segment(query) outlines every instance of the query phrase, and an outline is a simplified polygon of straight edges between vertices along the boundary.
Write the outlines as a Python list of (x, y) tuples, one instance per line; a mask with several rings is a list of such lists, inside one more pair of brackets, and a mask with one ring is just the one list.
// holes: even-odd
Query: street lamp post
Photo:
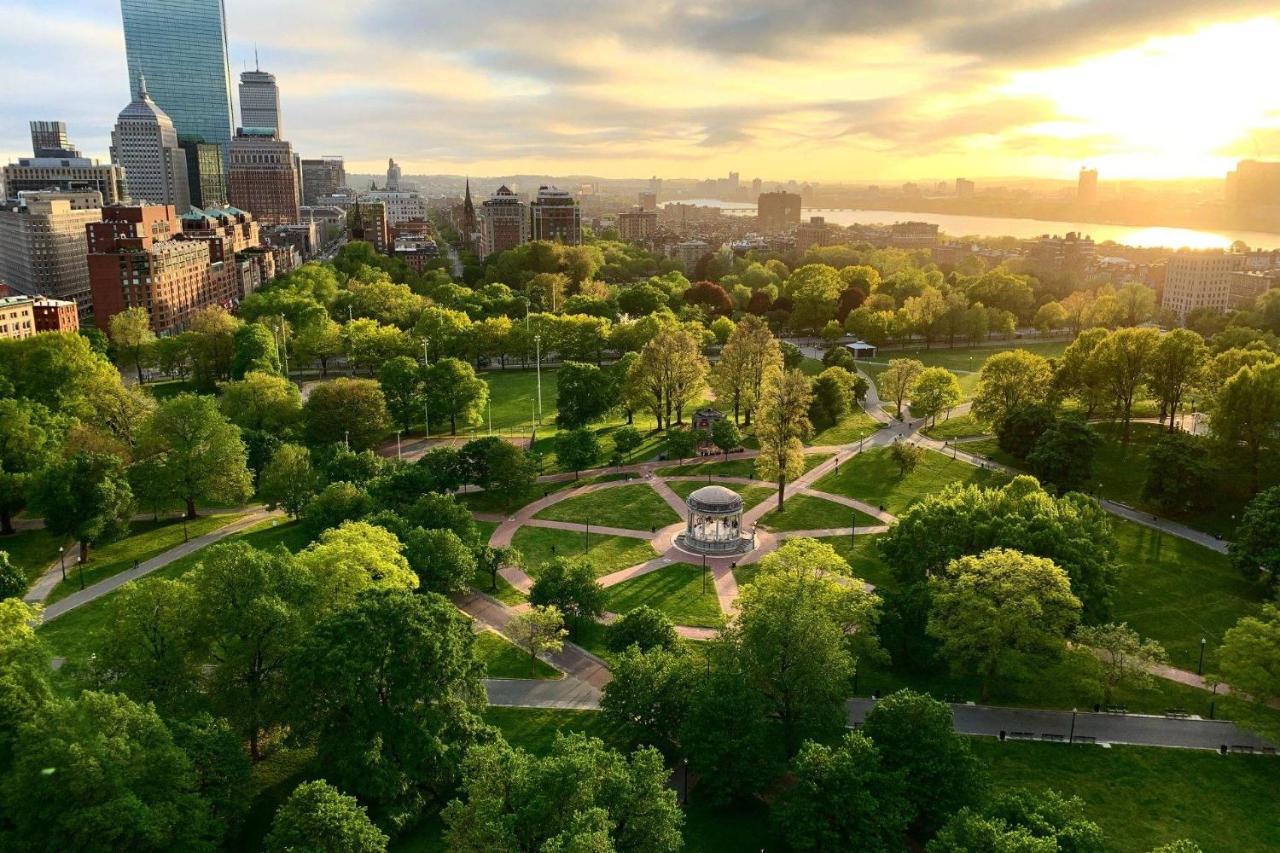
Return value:
[(429, 440), (430, 431), (429, 430), (429, 404), (424, 400), (424, 432), (425, 438)]
[(429, 367), (429, 338), (423, 338), (424, 354), (424, 367)]
[(59, 546), (59, 555), (62, 581), (65, 582), (66, 578), (65, 565), (65, 557), (64, 559), (65, 550), (63, 546)]
[(1203, 675), (1203, 665), (1206, 642), (1206, 638), (1202, 637), (1200, 641), (1200, 646), (1199, 659), (1197, 669), (1197, 675)]
[(1073, 708), (1072, 714), (1071, 727), (1069, 737), (1069, 743), (1074, 743), (1074, 733), (1077, 713), (1077, 709)]
[(586, 520), (585, 539), (584, 550), (584, 554), (588, 553), (590, 546), (589, 542), (590, 532), (590, 523), (589, 518)]
[(705, 553), (702, 556), (702, 591), (705, 596), (707, 589), (707, 557)]
[(185, 543), (189, 542), (188, 531), (188, 522), (187, 515), (184, 511), (182, 518), (183, 518), (184, 544)]
[(400, 460), (402, 459), (402, 452), (401, 437), (402, 433), (401, 429), (396, 431), (397, 437), (397, 459)]
[(541, 424), (542, 406), (542, 399), (540, 369), (540, 347), (541, 335), (535, 335), (536, 359), (537, 393), (537, 423)]
[(851, 547), (856, 543), (856, 531), (857, 511), (854, 509), (851, 513)]

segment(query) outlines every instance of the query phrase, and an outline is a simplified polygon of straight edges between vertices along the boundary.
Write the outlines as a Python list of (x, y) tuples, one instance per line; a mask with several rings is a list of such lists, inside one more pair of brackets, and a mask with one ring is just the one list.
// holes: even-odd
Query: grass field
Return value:
[(537, 518), (578, 523), (591, 523), (638, 530), (663, 527), (679, 520), (679, 516), (653, 488), (643, 482), (600, 490), (572, 497), (547, 507), (536, 514)]
[[(674, 476), (709, 475), (716, 476), (756, 478), (754, 459), (737, 459), (725, 461), (710, 461), (658, 468), (655, 472), (658, 476)], [(831, 458), (832, 454), (820, 452), (804, 454), (804, 473), (810, 470)]]
[[(742, 496), (744, 509), (749, 509), (774, 495), (776, 490), (767, 486), (720, 482), (716, 482), (712, 484), (723, 486)], [(703, 480), (675, 480), (666, 482), (670, 488), (683, 498), (687, 499), (690, 494), (709, 483)]]
[(1086, 800), (1088, 816), (1104, 830), (1111, 851), (1144, 851), (1184, 837), (1195, 841), (1207, 853), (1248, 853), (1280, 849), (1280, 821), (1276, 820), (1275, 798), (1280, 786), (1280, 761), (1243, 755), (1222, 756), (1202, 751), (1117, 746), (1110, 748), (1059, 744), (1002, 742), (976, 737), (970, 742), (977, 755), (988, 765), (994, 788), (1051, 788)]
[(589, 539), (589, 550), (585, 550), (588, 540), (584, 532), (579, 532), (533, 527), (522, 527), (515, 534), (512, 544), (522, 555), (526, 572), (537, 579), (543, 565), (558, 556), (586, 560), (592, 565), (597, 577), (653, 559), (657, 554), (646, 540), (592, 533)]
[(972, 414), (965, 414), (946, 419), (941, 419), (934, 425), (921, 431), (930, 438), (942, 441), (986, 435), (990, 433), (990, 426), (979, 421)]
[(915, 470), (902, 477), (887, 448), (878, 448), (857, 455), (813, 485), (816, 490), (840, 494), (862, 500), (873, 505), (882, 506), (890, 513), (899, 514), (921, 498), (939, 491), (953, 482), (993, 485), (1002, 483), (1008, 478), (999, 472), (978, 468), (935, 452), (927, 452)]
[(927, 367), (940, 366), (956, 372), (964, 400), (972, 399), (978, 380), (978, 374), (986, 360), (993, 355), (1012, 349), (1021, 349), (1049, 358), (1061, 355), (1069, 345), (1069, 341), (1030, 342), (1008, 341), (991, 346), (961, 347), (952, 348), (940, 347), (884, 351), (878, 354), (876, 359), (859, 362), (859, 367), (875, 380), (888, 366), (890, 359), (916, 359)]
[[(12, 564), (27, 577), (28, 583), (32, 583), (41, 576), (48, 567), (59, 558), (59, 546), (67, 545), (64, 541), (42, 529), (21, 531), (9, 536), (0, 537), (0, 551), (7, 553)], [(76, 557), (75, 549), (68, 547), (65, 557), (69, 565), (73, 565)]]
[(1205, 670), (1212, 670), (1222, 636), (1241, 616), (1253, 613), (1262, 602), (1258, 589), (1230, 565), (1227, 557), (1191, 542), (1120, 519), (1111, 520), (1120, 548), (1118, 557), (1123, 567), (1114, 601), (1114, 619), (1128, 622), (1137, 632), (1163, 643), (1174, 666), (1195, 671), (1198, 662), (1200, 638), (1206, 638)]
[(786, 498), (782, 511), (774, 508), (760, 519), (761, 525), (771, 530), (786, 531), (849, 527), (851, 523), (861, 526), (879, 524), (876, 520), (863, 513), (835, 502), (803, 494), (794, 494)]
[(607, 610), (622, 614), (642, 605), (648, 605), (663, 612), (677, 625), (714, 628), (720, 627), (724, 621), (708, 569), (705, 594), (703, 590), (703, 570), (701, 566), (684, 563), (674, 563), (665, 567), (607, 589)]
[[(160, 521), (136, 521), (131, 524), (131, 533), (124, 538), (91, 550), (88, 563), (82, 567), (68, 560), (67, 578), (54, 587), (46, 602), (51, 604), (81, 589), (122, 572), (184, 543), (184, 525), (181, 520), (167, 518)], [(186, 523), (187, 536), (194, 538), (209, 533), (235, 521), (238, 515), (225, 513), (201, 516)]]
[(814, 435), (808, 443), (811, 446), (818, 446), (848, 444), (870, 436), (880, 429), (882, 425), (868, 414), (862, 408), (858, 407), (838, 423)]
[(487, 676), (491, 678), (554, 680), (563, 676), (560, 672), (540, 659), (532, 659), (523, 651), (499, 634), (491, 630), (486, 630), (476, 634), (475, 649), (476, 657), (485, 664)]

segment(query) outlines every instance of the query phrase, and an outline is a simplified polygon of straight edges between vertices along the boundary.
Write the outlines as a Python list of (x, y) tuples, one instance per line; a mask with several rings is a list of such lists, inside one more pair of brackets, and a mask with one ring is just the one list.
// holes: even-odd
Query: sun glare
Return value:
[[(1260, 19), (1241, 23), (1208, 27), (1188, 36), (1153, 39), (1133, 49), (1084, 60), (1070, 66), (1018, 73), (1007, 88), (1011, 94), (1047, 96), (1057, 105), (1062, 122), (1078, 125), (1080, 136), (1102, 139), (1100, 150), (1082, 153), (1081, 157), (1111, 173), (1150, 178), (1219, 174), (1230, 168), (1238, 157), (1254, 154), (1249, 134), (1259, 128), (1280, 126), (1280, 88), (1261, 82), (1274, 79), (1274, 46), (1280, 39), (1280, 20)], [(1241, 81), (1252, 81), (1260, 85), (1243, 85)]]

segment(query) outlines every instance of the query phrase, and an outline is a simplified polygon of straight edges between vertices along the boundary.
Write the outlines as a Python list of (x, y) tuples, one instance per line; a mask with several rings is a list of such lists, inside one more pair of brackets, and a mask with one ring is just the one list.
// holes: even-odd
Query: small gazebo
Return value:
[(744, 553), (754, 549), (753, 537), (744, 536), (741, 527), (743, 504), (741, 496), (729, 489), (719, 485), (707, 485), (696, 490), (686, 499), (689, 512), (686, 530), (677, 536), (677, 545), (687, 551), (698, 554), (725, 555)]

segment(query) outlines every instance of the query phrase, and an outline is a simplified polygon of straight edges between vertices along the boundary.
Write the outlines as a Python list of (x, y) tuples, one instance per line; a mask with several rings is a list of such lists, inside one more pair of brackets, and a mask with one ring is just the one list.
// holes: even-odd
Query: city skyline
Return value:
[[(1238, 83), (1263, 77), (1269, 47), (1280, 34), (1280, 14), (1262, 2), (1101, 3), (1094, 0), (1035, 7), (1017, 3), (953, 4), (945, 16), (907, 4), (874, 3), (847, 9), (826, 3), (719, 3), (640, 10), (620, 4), (487, 4), (483, 10), (387, 2), (372, 10), (325, 2), (257, 4), (226, 0), (231, 73), (254, 68), (255, 45), (264, 71), (276, 75), (294, 149), (306, 158), (341, 152), (351, 173), (380, 173), (393, 155), (408, 174), (588, 174), (605, 178), (704, 177), (738, 169), (746, 177), (836, 182), (874, 177), (888, 181), (928, 175), (1017, 176), (1071, 180), (1082, 163), (1097, 167), (1106, 179), (1221, 177), (1242, 158), (1280, 156), (1280, 90)], [(0, 1), (17, 40), (0, 65), (11, 85), (0, 109), (0, 158), (28, 156), (30, 119), (61, 118), (87, 156), (107, 159), (111, 123), (130, 95), (119, 0)]]

